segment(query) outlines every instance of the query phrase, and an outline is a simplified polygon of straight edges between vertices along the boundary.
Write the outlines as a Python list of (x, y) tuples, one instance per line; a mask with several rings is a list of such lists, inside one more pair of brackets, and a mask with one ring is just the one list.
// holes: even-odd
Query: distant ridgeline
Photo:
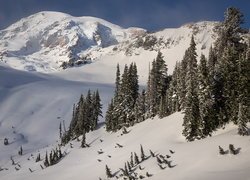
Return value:
[(119, 65), (117, 66), (115, 94), (108, 107), (106, 115), (106, 127), (107, 131), (116, 131), (124, 127), (128, 127), (157, 115), (161, 118), (181, 110), (185, 113), (183, 125), (183, 135), (186, 137), (187, 141), (191, 141), (209, 136), (218, 128), (224, 127), (227, 123), (232, 122), (238, 125), (238, 133), (241, 135), (249, 135), (247, 124), (250, 118), (249, 104), (250, 94), (250, 88), (249, 84), (250, 80), (250, 40), (246, 38), (247, 31), (242, 28), (243, 20), (243, 15), (238, 9), (231, 7), (226, 10), (225, 15), (225, 19), (216, 29), (219, 36), (214, 46), (210, 48), (209, 57), (201, 56), (199, 65), (197, 61), (196, 44), (194, 40), (194, 36), (191, 37), (190, 47), (187, 49), (183, 58), (180, 62), (177, 62), (172, 76), (167, 74), (167, 66), (160, 51), (156, 58), (152, 63), (152, 67), (149, 74), (147, 89), (139, 93), (138, 78), (136, 64), (134, 63), (129, 66), (125, 66), (122, 76), (120, 76), (120, 72)]

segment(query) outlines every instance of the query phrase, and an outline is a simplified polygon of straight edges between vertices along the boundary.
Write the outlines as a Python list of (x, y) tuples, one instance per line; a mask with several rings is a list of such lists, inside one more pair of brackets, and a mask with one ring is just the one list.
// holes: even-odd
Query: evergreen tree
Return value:
[(215, 99), (216, 103), (217, 114), (219, 125), (220, 126), (230, 121), (234, 121), (236, 123), (237, 119), (238, 109), (238, 103), (237, 99), (238, 95), (238, 79), (239, 75), (238, 72), (238, 68), (239, 58), (245, 48), (245, 44), (242, 43), (242, 34), (244, 33), (244, 29), (240, 26), (243, 22), (243, 15), (237, 8), (229, 7), (225, 13), (225, 18), (219, 29), (219, 36), (215, 44), (216, 53), (218, 60), (217, 66), (215, 69), (215, 73), (216, 93)]
[(86, 132), (84, 128), (83, 130), (82, 136), (81, 147), (84, 148), (86, 147)]
[(105, 118), (106, 130), (109, 131), (115, 131), (115, 127), (114, 122), (115, 122), (113, 118), (112, 113), (114, 108), (113, 104), (113, 100), (111, 100), (111, 102), (108, 106), (108, 107)]
[(187, 89), (185, 113), (183, 125), (184, 126), (183, 135), (185, 136), (188, 141), (192, 141), (196, 139), (201, 139), (199, 138), (203, 137), (201, 127), (202, 129), (202, 123), (201, 123), (199, 107), (198, 93), (197, 84), (198, 82), (196, 76), (197, 78), (197, 63), (196, 56), (197, 58), (196, 49), (196, 45), (194, 41), (194, 37), (192, 35), (190, 46), (188, 50), (188, 62), (187, 83)]
[(130, 162), (131, 167), (134, 167), (134, 160), (133, 153), (131, 151)]
[(248, 130), (247, 124), (248, 120), (246, 116), (248, 112), (247, 113), (247, 109), (246, 106), (242, 105), (242, 103), (239, 103), (238, 117), (237, 121), (238, 119), (238, 134), (243, 136), (245, 135), (249, 135), (249, 128)]
[(145, 90), (142, 90), (141, 95), (140, 93), (136, 101), (134, 109), (135, 117), (135, 121), (138, 123), (144, 121), (146, 117), (146, 95)]
[(151, 69), (148, 81), (147, 94), (147, 102), (149, 106), (148, 115), (149, 117), (153, 117), (159, 113), (159, 105), (162, 98), (165, 100), (166, 94), (166, 90), (168, 89), (169, 85), (169, 78), (167, 74), (167, 67), (164, 60), (163, 61), (163, 56), (161, 52), (158, 52), (156, 59), (152, 62), (152, 69)]
[(155, 79), (156, 73), (156, 64), (155, 59), (152, 63), (152, 68), (150, 72), (148, 81), (147, 90), (147, 100), (148, 110), (147, 117), (149, 118), (154, 117), (157, 113), (158, 109), (157, 98), (157, 85), (156, 81), (158, 81)]
[(207, 64), (207, 61), (204, 55), (202, 54), (201, 56), (200, 63), (198, 67), (198, 82), (199, 90), (198, 88), (199, 105), (200, 115), (202, 126), (203, 136), (205, 137), (211, 134), (211, 133), (213, 129), (213, 122), (210, 115), (211, 111), (210, 109), (211, 105), (211, 98), (209, 90), (209, 76)]
[(98, 89), (93, 95), (93, 117), (94, 115), (93, 119), (92, 128), (93, 130), (96, 129), (98, 122), (98, 118), (99, 116), (103, 117), (102, 114), (102, 109), (101, 111), (102, 107), (101, 101)]
[(85, 108), (86, 102), (84, 101), (86, 101), (83, 95), (81, 95), (78, 103), (77, 104), (76, 108), (75, 109), (75, 119), (74, 121), (76, 122), (72, 122), (72, 124), (75, 123), (75, 127), (72, 125), (73, 130), (72, 128), (73, 137), (77, 137), (81, 135), (82, 133), (83, 127), (86, 127), (86, 113)]
[(44, 164), (46, 168), (47, 167), (50, 165), (49, 163), (47, 151), (46, 152)]
[(120, 68), (118, 63), (117, 65), (116, 75), (115, 88), (115, 98), (117, 98), (119, 94), (120, 90), (120, 86), (121, 82), (120, 77)]
[(187, 77), (188, 67), (188, 63), (189, 59), (188, 61), (190, 50), (188, 48), (185, 52), (185, 53), (180, 65), (180, 73), (179, 77), (180, 76), (178, 84), (180, 88), (179, 89), (179, 93), (180, 99), (179, 101), (180, 105), (180, 109), (183, 109), (184, 110), (186, 106), (186, 102), (187, 86)]
[(20, 147), (20, 151), (19, 149), (18, 154), (22, 156), (23, 154), (23, 149), (21, 145)]
[(38, 162), (41, 161), (40, 152), (37, 156), (36, 161), (34, 162)]
[(217, 40), (216, 41), (216, 46), (218, 57), (221, 57), (225, 48), (230, 47), (235, 47), (236, 49), (236, 51), (240, 52), (242, 51), (244, 47), (242, 43), (240, 42), (242, 39), (242, 38), (241, 34), (246, 32), (241, 26), (244, 22), (244, 17), (240, 10), (234, 7), (228, 7), (225, 13), (225, 17), (223, 22), (219, 27), (219, 33), (218, 31), (219, 36)]
[(140, 145), (141, 155), (141, 159), (143, 162), (146, 158), (142, 145)]
[(59, 138), (62, 139), (62, 125), (60, 121), (59, 128)]
[(112, 178), (113, 176), (109, 167), (107, 165), (105, 166), (106, 170), (106, 174), (108, 178)]
[(115, 131), (125, 126), (131, 126), (135, 123), (136, 119), (136, 114), (135, 107), (136, 101), (138, 97), (138, 91), (139, 87), (138, 82), (137, 68), (135, 63), (131, 63), (129, 67), (125, 65), (123, 74), (122, 75), (120, 80), (120, 73), (119, 66), (117, 66), (116, 81), (116, 85), (115, 94), (111, 104), (109, 105), (108, 112), (107, 110), (108, 115), (106, 118), (106, 124), (108, 125), (107, 130), (110, 131)]
[(83, 110), (85, 111), (84, 122), (84, 127), (87, 133), (88, 132), (91, 130), (93, 130), (93, 126), (95, 119), (94, 121), (93, 108), (94, 110), (93, 103), (93, 99), (92, 94), (90, 90), (89, 89), (86, 97), (85, 104)]
[(160, 118), (166, 117), (169, 113), (168, 112), (167, 102), (167, 98), (164, 96), (162, 96), (160, 102), (159, 109), (159, 113), (158, 113)]
[(140, 162), (137, 154), (134, 152), (134, 161), (137, 166)]
[(239, 90), (238, 88), (239, 93), (238, 102), (239, 102), (239, 106), (237, 119), (238, 129), (238, 133), (241, 135), (249, 135), (249, 131), (247, 127), (247, 122), (249, 122), (250, 120), (250, 113), (249, 106), (250, 108), (250, 103), (249, 98), (250, 100), (250, 88), (249, 84), (250, 80), (250, 40), (249, 38), (249, 43), (247, 48), (241, 57), (239, 63), (239, 80), (238, 85), (239, 83)]

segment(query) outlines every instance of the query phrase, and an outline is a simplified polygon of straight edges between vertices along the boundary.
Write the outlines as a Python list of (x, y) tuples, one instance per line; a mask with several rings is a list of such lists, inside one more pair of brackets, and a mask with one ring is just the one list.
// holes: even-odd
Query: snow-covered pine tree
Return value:
[(112, 98), (110, 105), (109, 103), (105, 118), (106, 130), (107, 131), (115, 131), (114, 119), (112, 114), (113, 112), (114, 107), (113, 103), (113, 99)]
[(181, 71), (181, 67), (179, 62), (177, 62), (174, 69), (171, 79), (170, 84), (168, 90), (167, 88), (166, 97), (167, 106), (169, 113), (167, 114), (171, 114), (177, 111), (180, 111), (181, 109), (181, 104), (180, 99), (182, 91), (181, 86), (181, 77), (180, 79)]
[(45, 160), (44, 161), (44, 166), (47, 167), (50, 165), (48, 158), (48, 154), (46, 150)]
[(188, 61), (187, 76), (187, 90), (185, 106), (185, 112), (183, 125), (184, 127), (183, 131), (183, 135), (185, 136), (188, 141), (192, 141), (196, 139), (201, 139), (199, 138), (203, 137), (202, 132), (202, 123), (200, 117), (199, 105), (198, 94), (198, 90), (197, 86), (198, 82), (197, 77), (197, 61), (196, 56), (197, 58), (196, 49), (196, 45), (194, 40), (194, 36), (192, 36), (190, 46), (187, 51), (188, 51), (187, 56)]
[(165, 96), (161, 96), (159, 108), (158, 113), (160, 118), (166, 117), (169, 113), (168, 113), (167, 98)]
[(138, 165), (140, 163), (138, 155), (137, 156), (136, 152), (134, 152), (134, 159), (135, 165)]
[(239, 103), (238, 117), (237, 121), (238, 125), (238, 134), (243, 136), (248, 135), (249, 135), (249, 130), (247, 126), (248, 119), (247, 118), (247, 113), (250, 113), (248, 112), (247, 111), (246, 105), (245, 107), (242, 103)]
[(141, 159), (143, 162), (146, 158), (143, 147), (144, 146), (140, 145), (141, 155)]
[(100, 97), (99, 92), (97, 89), (95, 93), (94, 91), (93, 98), (93, 119), (92, 128), (93, 130), (96, 129), (98, 122), (98, 118), (99, 116), (103, 117), (102, 114), (102, 106)]
[(249, 102), (250, 96), (250, 88), (249, 84), (250, 80), (250, 37), (248, 47), (243, 54), (240, 59), (239, 64), (239, 90), (238, 88), (239, 93), (238, 102), (239, 100), (239, 105), (237, 121), (238, 127), (238, 133), (241, 135), (249, 135), (249, 130), (246, 123), (250, 121), (250, 100)]
[(144, 121), (146, 117), (146, 94), (144, 88), (141, 93), (141, 95), (140, 93), (136, 101), (134, 108), (134, 110), (133, 110), (135, 114), (135, 122), (139, 123), (140, 122)]
[(155, 60), (153, 60), (152, 65), (152, 69), (150, 70), (148, 82), (147, 87), (147, 96), (146, 94), (147, 99), (146, 100), (148, 108), (147, 117), (148, 118), (150, 118), (156, 116), (158, 110), (157, 97), (157, 85), (155, 76), (156, 72), (156, 64)]
[(39, 152), (38, 154), (35, 162), (37, 162), (41, 161), (41, 157)]
[(21, 145), (20, 148), (18, 152), (18, 153), (21, 157), (23, 154), (23, 149)]
[(114, 107), (109, 106), (108, 110), (108, 118), (106, 118), (108, 126), (107, 130), (115, 131), (120, 129), (125, 126), (132, 126), (135, 122), (135, 104), (138, 97), (138, 91), (139, 87), (138, 82), (137, 68), (135, 63), (131, 63), (129, 67), (126, 64), (122, 76), (120, 80), (120, 74), (119, 65), (117, 66), (116, 81), (116, 86), (115, 93), (112, 105)]
[(76, 106), (75, 111), (75, 126), (72, 126), (73, 129), (72, 130), (73, 137), (72, 138), (80, 136), (82, 133), (82, 129), (85, 125), (86, 120), (85, 117), (86, 116), (85, 105), (86, 105), (84, 96), (82, 95), (81, 94), (79, 101)]
[(207, 61), (204, 55), (202, 54), (201, 56), (200, 63), (198, 66), (198, 88), (199, 86), (198, 92), (199, 104), (200, 116), (202, 124), (202, 129), (204, 137), (208, 136), (212, 132), (213, 128), (212, 120), (210, 115), (211, 99), (209, 91), (209, 79), (208, 72)]
[(159, 105), (162, 97), (165, 101), (166, 93), (166, 91), (169, 86), (169, 82), (170, 80), (167, 74), (167, 67), (163, 58), (163, 56), (161, 52), (159, 51), (156, 58), (152, 63), (152, 68), (150, 71), (147, 88), (147, 102), (149, 106), (149, 110), (148, 115), (149, 117), (153, 117), (159, 113)]
[(93, 130), (93, 125), (95, 122), (93, 112), (94, 109), (93, 104), (93, 99), (92, 94), (90, 90), (89, 89), (85, 100), (85, 104), (83, 110), (84, 112), (85, 110), (84, 123), (84, 127), (87, 133), (88, 132), (90, 131)]
[(219, 117), (219, 125), (224, 124), (230, 121), (234, 121), (236, 123), (237, 119), (238, 109), (238, 104), (237, 100), (238, 92), (238, 68), (239, 58), (245, 47), (245, 45), (242, 41), (242, 34), (246, 32), (241, 26), (243, 23), (243, 15), (237, 8), (231, 7), (226, 10), (225, 14), (225, 18), (222, 24), (219, 28), (219, 35), (216, 41), (215, 46), (216, 54), (218, 59), (217, 68), (215, 68), (215, 73), (216, 83), (220, 85), (217, 88), (217, 93), (220, 95), (216, 97), (216, 105), (218, 110), (217, 117)]
[(115, 89), (115, 93), (114, 97), (117, 98), (120, 92), (121, 79), (120, 78), (120, 68), (118, 63), (117, 65), (116, 74)]
[(130, 162), (131, 167), (134, 167), (134, 157), (132, 152), (131, 151)]
[(108, 178), (112, 178), (113, 176), (113, 175), (109, 167), (106, 165), (105, 167), (106, 171), (106, 175)]
[(82, 136), (81, 147), (84, 148), (86, 147), (86, 132), (84, 128), (83, 129)]
[(188, 49), (186, 50), (180, 65), (180, 73), (179, 77), (180, 76), (178, 84), (179, 86), (180, 99), (179, 101), (180, 105), (180, 109), (184, 110), (186, 105), (185, 103), (186, 103), (187, 86), (187, 80), (188, 64), (189, 51)]
[[(208, 109), (209, 113), (209, 119), (211, 127), (211, 130), (213, 130), (217, 128), (219, 123), (218, 115), (220, 110), (218, 109), (220, 100), (219, 99), (221, 98), (216, 98), (221, 96), (220, 86), (220, 82), (215, 73), (216, 73), (217, 59), (215, 51), (215, 50), (211, 45), (209, 52), (208, 60), (207, 64), (208, 72), (208, 93), (210, 97), (207, 100)], [(204, 135), (208, 135), (209, 133), (209, 131), (203, 131)]]

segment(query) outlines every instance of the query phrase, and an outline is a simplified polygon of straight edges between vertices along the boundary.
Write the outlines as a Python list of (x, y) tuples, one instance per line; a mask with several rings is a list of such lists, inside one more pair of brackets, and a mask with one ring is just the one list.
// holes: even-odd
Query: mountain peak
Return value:
[[(62, 64), (64, 68), (92, 62), (106, 56), (113, 56), (111, 58), (118, 54), (123, 54), (128, 58), (135, 60), (139, 54), (143, 54), (147, 51), (156, 51), (161, 50), (163, 51), (179, 47), (183, 53), (178, 54), (184, 54), (184, 49), (189, 42), (188, 38), (192, 33), (196, 35), (196, 38), (199, 44), (210, 44), (215, 40), (211, 37), (213, 33), (212, 29), (216, 23), (207, 21), (189, 24), (183, 26), (179, 28), (166, 29), (155, 33), (148, 33), (145, 29), (133, 27), (125, 29), (100, 18), (86, 16), (80, 17), (75, 17), (61, 12), (43, 11), (22, 19), (4, 30), (0, 31), (0, 60), (8, 64), (12, 67), (23, 70), (46, 72), (56, 71), (62, 69)], [(142, 47), (144, 51), (140, 51)], [(168, 54), (163, 54), (168, 57)], [(174, 61), (179, 60), (175, 58)]]

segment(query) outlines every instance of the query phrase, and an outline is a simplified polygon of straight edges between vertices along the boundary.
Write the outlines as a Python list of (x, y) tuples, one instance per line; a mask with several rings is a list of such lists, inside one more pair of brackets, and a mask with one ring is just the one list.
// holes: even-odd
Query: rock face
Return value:
[[(150, 33), (143, 29), (139, 28), (129, 28), (125, 29), (101, 19), (92, 17), (74, 17), (63, 13), (55, 12), (41, 12), (22, 19), (4, 30), (0, 31), (0, 61), (7, 63), (11, 67), (23, 70), (45, 72), (51, 72), (56, 71), (70, 67), (93, 62), (102, 59), (103, 56), (110, 56), (109, 58), (114, 58), (118, 53), (137, 60), (134, 56), (139, 56), (149, 52), (163, 51), (164, 56), (171, 57), (174, 62), (180, 59), (184, 54), (186, 48), (188, 47), (191, 35), (194, 34), (198, 49), (198, 52), (207, 54), (210, 46), (216, 38), (216, 34), (213, 30), (217, 23), (215, 22), (202, 22), (185, 25), (179, 28), (167, 29), (154, 33)], [(171, 54), (177, 51), (179, 55), (173, 58)]]

